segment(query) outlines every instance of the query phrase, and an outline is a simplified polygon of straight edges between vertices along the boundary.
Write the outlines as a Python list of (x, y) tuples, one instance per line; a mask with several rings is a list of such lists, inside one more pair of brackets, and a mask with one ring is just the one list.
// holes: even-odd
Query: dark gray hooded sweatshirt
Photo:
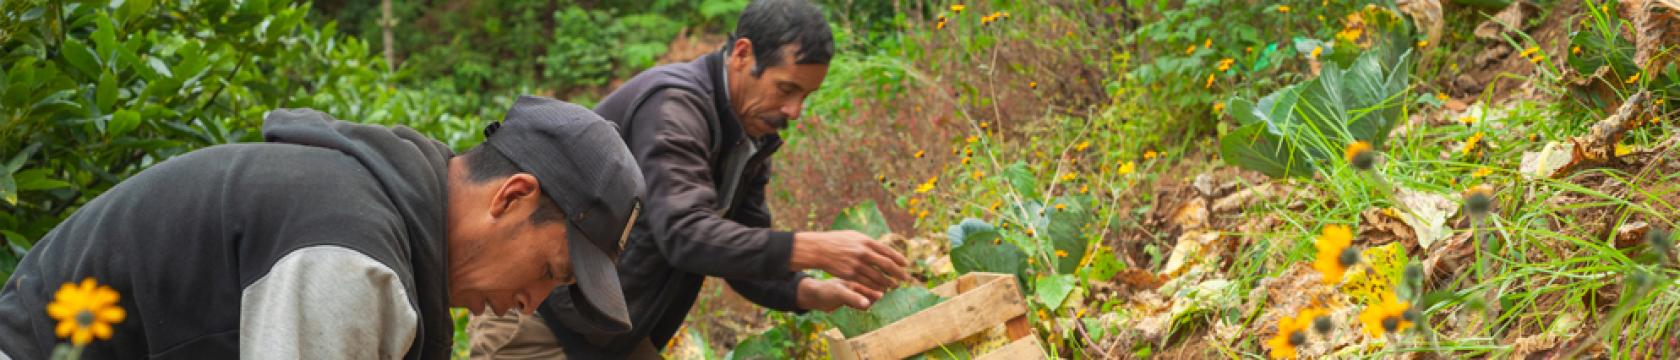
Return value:
[(264, 121), (265, 143), (221, 145), (205, 148), (164, 161), (121, 183), (86, 204), (48, 234), (24, 257), (0, 294), (0, 358), (35, 359), (48, 357), (56, 343), (68, 343), (54, 335), (55, 321), (44, 311), (61, 284), (91, 278), (117, 291), (128, 318), (116, 325), (110, 340), (96, 340), (84, 351), (87, 358), (382, 358), (437, 359), (449, 357), (453, 327), (447, 310), (445, 218), (448, 147), (403, 126), (391, 128), (342, 122), (314, 110), (273, 110)]

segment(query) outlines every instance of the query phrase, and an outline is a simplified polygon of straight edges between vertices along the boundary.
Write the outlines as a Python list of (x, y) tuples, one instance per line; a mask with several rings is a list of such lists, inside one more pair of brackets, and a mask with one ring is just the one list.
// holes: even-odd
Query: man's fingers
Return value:
[(873, 300), (858, 292), (848, 291), (844, 291), (842, 295), (843, 296), (843, 300), (847, 306), (860, 310), (867, 310), (873, 302)]
[(863, 285), (853, 282), (845, 281), (845, 285), (852, 290), (866, 297), (871, 303), (880, 299), (884, 294), (883, 292), (875, 290)]
[(891, 276), (891, 280), (896, 284), (897, 281), (909, 281), (909, 275), (905, 268), (896, 264), (886, 256), (878, 253), (868, 255), (870, 260), (879, 271)]
[[(885, 256), (896, 264), (900, 268), (909, 266), (910, 262), (901, 254), (887, 245), (878, 242), (870, 241), (871, 246), (876, 252)], [(908, 275), (903, 278), (908, 281)]]
[(858, 279), (847, 279), (857, 281), (868, 286), (871, 288), (884, 291), (893, 288), (893, 282), (884, 274), (870, 265), (868, 261), (862, 261), (855, 270), (854, 273)]

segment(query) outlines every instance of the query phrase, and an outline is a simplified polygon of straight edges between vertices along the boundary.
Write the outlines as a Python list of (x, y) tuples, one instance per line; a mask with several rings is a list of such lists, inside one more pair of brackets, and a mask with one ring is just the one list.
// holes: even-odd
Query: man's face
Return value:
[(755, 76), (751, 73), (757, 63), (752, 53), (750, 40), (743, 38), (736, 40), (727, 56), (729, 95), (734, 110), (740, 115), (743, 127), (750, 137), (757, 138), (785, 129), (791, 121), (799, 118), (805, 98), (821, 86), (829, 66), (825, 64), (796, 64), (797, 45), (785, 45), (777, 55), (782, 58), (778, 65), (765, 68), (763, 72)]
[[(495, 314), (505, 314), (514, 308), (529, 315), (555, 287), (575, 282), (569, 258), (564, 221), (553, 221), (534, 225), (529, 218), (544, 199), (534, 177), (527, 174), (517, 174), (503, 180), (493, 180), (478, 184), (465, 184), (462, 189), (451, 189), (449, 216), (449, 282), (451, 306), (464, 307), (476, 314), (488, 308)], [(461, 194), (460, 202), (454, 197)]]

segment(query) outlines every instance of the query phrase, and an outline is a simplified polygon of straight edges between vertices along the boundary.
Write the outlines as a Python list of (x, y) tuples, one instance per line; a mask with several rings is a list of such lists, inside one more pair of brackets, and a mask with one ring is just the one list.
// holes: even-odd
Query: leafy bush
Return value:
[(1361, 55), (1345, 69), (1334, 61), (1327, 63), (1318, 78), (1281, 89), (1255, 101), (1235, 99), (1230, 102), (1231, 115), (1240, 126), (1221, 138), (1220, 155), (1228, 163), (1257, 171), (1273, 177), (1311, 176), (1321, 163), (1341, 155), (1338, 150), (1355, 141), (1364, 141), (1378, 148), (1382, 147), (1390, 131), (1402, 120), (1403, 98), (1408, 88), (1411, 65), (1409, 50), (1396, 57), (1389, 56), (1390, 51), (1370, 51)]
[(260, 140), (260, 120), (267, 111), (280, 107), (314, 107), (346, 120), (410, 126), (460, 149), (476, 142), (482, 117), (500, 116), (500, 111), (482, 114), (480, 109), (501, 109), (508, 99), (470, 97), (449, 89), (399, 89), (390, 85), (398, 74), (385, 72), (382, 58), (372, 55), (366, 42), (338, 34), (333, 24), (317, 28), (304, 20), (310, 6), (281, 1), (228, 1), (162, 2), (131, 0), (115, 4), (97, 1), (77, 3), (9, 1), (0, 6), (0, 104), (0, 160), (5, 165), (0, 174), (0, 230), (9, 245), (0, 252), (0, 277), (8, 277), (20, 257), (42, 236), (87, 201), (144, 168), (180, 154), (209, 145)]

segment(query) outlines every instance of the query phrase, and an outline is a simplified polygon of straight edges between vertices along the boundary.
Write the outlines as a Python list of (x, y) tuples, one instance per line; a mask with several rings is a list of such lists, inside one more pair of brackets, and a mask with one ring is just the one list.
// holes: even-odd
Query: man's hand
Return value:
[(846, 306), (861, 310), (865, 310), (882, 296), (882, 292), (871, 289), (866, 286), (852, 282), (838, 279), (821, 280), (812, 278), (805, 278), (798, 283), (797, 298), (797, 306), (802, 309), (822, 311), (826, 312), (835, 310), (842, 306)]
[(877, 291), (884, 291), (895, 287), (899, 281), (908, 281), (910, 277), (906, 269), (909, 263), (901, 254), (858, 231), (830, 231), (826, 232), (801, 232), (795, 234), (790, 265), (792, 270), (820, 269), (836, 277), (866, 286)]

